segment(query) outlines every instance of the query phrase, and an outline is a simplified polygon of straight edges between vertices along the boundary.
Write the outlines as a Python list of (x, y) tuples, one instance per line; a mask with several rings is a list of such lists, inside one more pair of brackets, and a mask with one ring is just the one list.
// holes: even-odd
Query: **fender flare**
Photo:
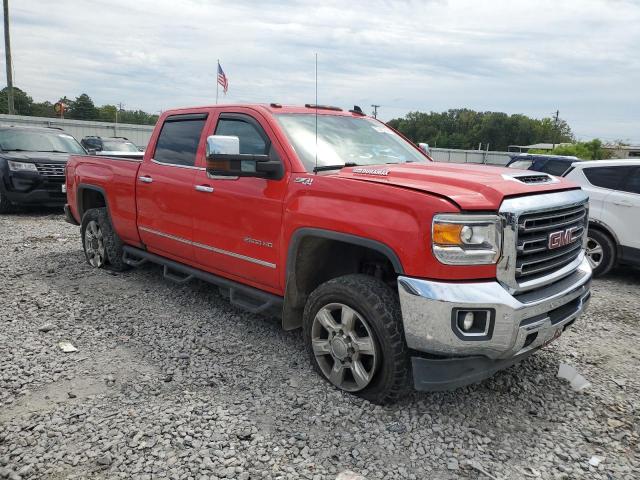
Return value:
[(76, 200), (78, 212), (80, 219), (80, 223), (82, 222), (82, 218), (86, 211), (83, 204), (83, 197), (82, 193), (86, 190), (92, 190), (100, 193), (104, 199), (107, 210), (108, 215), (110, 220), (111, 220), (108, 198), (104, 189), (104, 188), (84, 183), (80, 183), (77, 188), (77, 194)]
[(404, 273), (401, 261), (393, 249), (384, 243), (360, 236), (322, 229), (302, 227), (295, 231), (290, 239), (287, 256), (285, 294), (282, 315), (282, 327), (286, 330), (291, 330), (300, 327), (302, 322), (301, 318), (303, 307), (299, 306), (303, 300), (297, 288), (292, 288), (296, 283), (296, 277), (295, 268), (298, 249), (303, 239), (310, 237), (328, 239), (365, 247), (378, 252), (389, 259), (396, 273), (400, 275)]
[(288, 250), (287, 259), (287, 278), (295, 266), (295, 256), (301, 241), (307, 237), (313, 237), (322, 238), (344, 242), (368, 248), (377, 251), (388, 258), (397, 274), (403, 274), (404, 270), (398, 256), (392, 248), (381, 242), (364, 237), (323, 229), (302, 227), (296, 230), (291, 237)]

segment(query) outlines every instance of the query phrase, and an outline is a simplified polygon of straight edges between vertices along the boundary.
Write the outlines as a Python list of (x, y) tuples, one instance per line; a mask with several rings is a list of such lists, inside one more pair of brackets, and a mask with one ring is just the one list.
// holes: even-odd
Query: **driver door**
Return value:
[[(204, 170), (197, 170), (195, 179), (196, 205), (194, 209), (194, 236), (195, 254), (197, 262), (210, 271), (251, 284), (255, 287), (280, 292), (279, 272), (286, 266), (278, 264), (281, 245), (283, 202), (287, 187), (287, 174), (280, 180), (250, 177), (213, 177)], [(273, 151), (280, 160), (284, 157), (280, 147), (275, 141), (268, 123), (253, 110), (238, 108), (231, 111), (222, 111), (211, 130), (204, 135), (222, 135), (239, 137), (240, 154), (268, 154)]]

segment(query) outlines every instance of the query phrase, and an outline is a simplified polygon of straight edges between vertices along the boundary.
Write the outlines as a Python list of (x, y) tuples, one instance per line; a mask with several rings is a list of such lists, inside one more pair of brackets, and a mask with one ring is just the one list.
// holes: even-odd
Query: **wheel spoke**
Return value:
[(599, 245), (598, 245), (591, 249), (588, 249), (587, 252), (589, 255), (593, 255), (602, 254), (603, 252), (603, 248)]
[(345, 333), (351, 333), (354, 331), (356, 319), (357, 319), (357, 315), (355, 311), (346, 305), (342, 307), (341, 316), (341, 324), (342, 328)]
[(334, 364), (328, 379), (336, 386), (341, 386), (344, 380), (345, 369), (343, 365), (337, 360)]
[(335, 332), (339, 330), (339, 328), (329, 310), (323, 308), (317, 313), (316, 318), (327, 331), (331, 332)]
[(327, 355), (331, 354), (330, 353), (330, 344), (329, 340), (317, 339), (312, 340), (312, 346), (315, 356)]
[(353, 342), (357, 348), (357, 351), (362, 355), (375, 355), (375, 349), (374, 344), (372, 338), (368, 337), (358, 337), (353, 339)]
[(363, 364), (358, 360), (357, 360), (352, 363), (351, 367), (351, 371), (354, 379), (359, 388), (363, 388), (369, 383), (370, 379), (369, 375), (365, 369)]

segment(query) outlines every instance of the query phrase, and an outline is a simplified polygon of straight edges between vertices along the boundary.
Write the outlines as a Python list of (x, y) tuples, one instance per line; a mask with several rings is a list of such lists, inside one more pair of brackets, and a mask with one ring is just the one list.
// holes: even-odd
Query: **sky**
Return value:
[(372, 104), (380, 104), (379, 117), (384, 120), (400, 117), (411, 111), (443, 111), (454, 108), (521, 113), (538, 118), (551, 116), (557, 109), (579, 139), (627, 140), (640, 145), (640, 0), (374, 0), (360, 1), (236, 0), (232, 1), (192, 0), (10, 0), (11, 36), (15, 85), (39, 101), (89, 94), (97, 105), (123, 103), (125, 109), (142, 109), (151, 113), (175, 107), (210, 104), (216, 101), (216, 62), (218, 58), (229, 79), (229, 93), (220, 96), (220, 103), (280, 102), (288, 105), (315, 102), (315, 54), (318, 53), (318, 103), (349, 107), (357, 104), (370, 113)]

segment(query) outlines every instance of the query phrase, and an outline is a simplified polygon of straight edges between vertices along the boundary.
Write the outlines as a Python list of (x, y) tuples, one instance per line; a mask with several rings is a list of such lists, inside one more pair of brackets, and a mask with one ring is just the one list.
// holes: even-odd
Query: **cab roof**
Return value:
[(250, 108), (265, 111), (272, 114), (312, 114), (325, 115), (349, 116), (354, 117), (369, 117), (363, 112), (361, 113), (354, 109), (348, 109), (327, 105), (318, 105), (316, 110), (315, 104), (297, 105), (287, 105), (276, 103), (260, 103), (258, 104), (226, 104), (208, 105), (167, 110), (165, 113), (188, 113), (196, 110), (226, 108)]

